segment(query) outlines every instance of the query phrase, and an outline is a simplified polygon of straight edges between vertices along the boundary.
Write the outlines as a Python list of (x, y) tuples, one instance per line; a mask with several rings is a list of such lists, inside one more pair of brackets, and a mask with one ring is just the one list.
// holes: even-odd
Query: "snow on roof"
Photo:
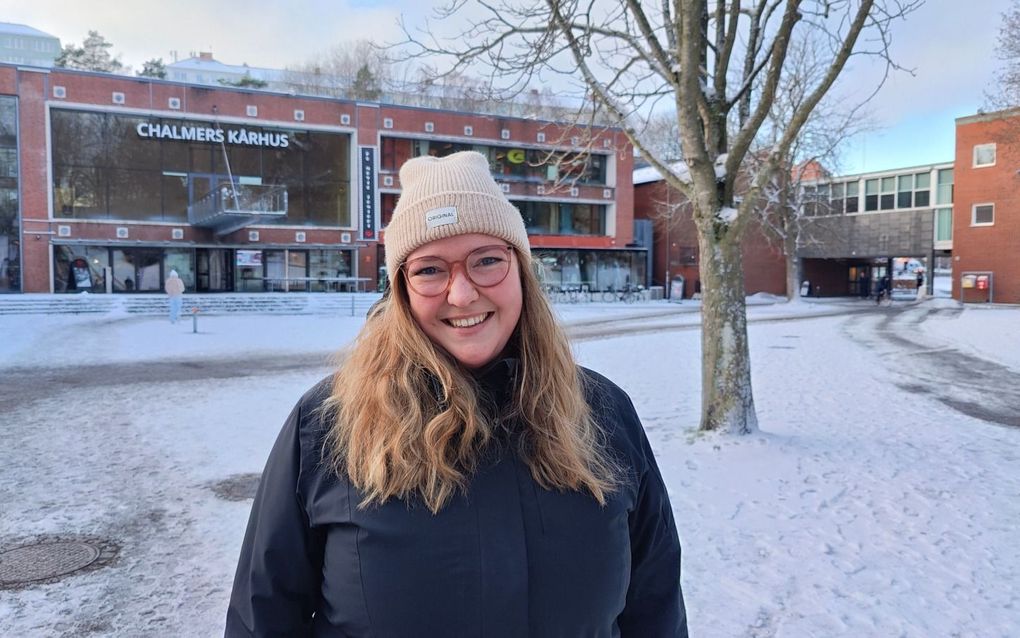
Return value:
[[(633, 184), (636, 185), (660, 181), (664, 179), (657, 169), (651, 166), (647, 166), (633, 171)], [(668, 165), (669, 169), (676, 174), (682, 177), (689, 175), (689, 171), (684, 161), (677, 161)]]
[(205, 59), (198, 57), (191, 57), (184, 60), (167, 64), (167, 69), (213, 73), (248, 75), (254, 78), (265, 80), (276, 80), (283, 76), (284, 72), (280, 70), (243, 65), (232, 65), (223, 63), (213, 59)]
[(56, 36), (46, 33), (32, 27), (23, 24), (0, 22), (0, 33), (14, 35), (42, 37), (57, 39)]

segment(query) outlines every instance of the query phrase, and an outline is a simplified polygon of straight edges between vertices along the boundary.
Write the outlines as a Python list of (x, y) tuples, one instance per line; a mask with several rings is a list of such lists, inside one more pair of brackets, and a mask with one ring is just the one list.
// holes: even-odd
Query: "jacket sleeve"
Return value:
[[(631, 512), (629, 523), (632, 555), (631, 578), (624, 612), (617, 618), (622, 637), (677, 638), (688, 638), (686, 614), (680, 582), (681, 549), (667, 492), (646, 436), (638, 421), (639, 446), (644, 463), (639, 479), (636, 508)], [(634, 413), (632, 417), (636, 422), (639, 418)]]
[(310, 526), (300, 493), (302, 456), (300, 427), (301, 409), (300, 403), (288, 418), (269, 456), (253, 504), (238, 563), (226, 619), (225, 637), (297, 636), (311, 634), (313, 613), (319, 604), (323, 542), (321, 533)]

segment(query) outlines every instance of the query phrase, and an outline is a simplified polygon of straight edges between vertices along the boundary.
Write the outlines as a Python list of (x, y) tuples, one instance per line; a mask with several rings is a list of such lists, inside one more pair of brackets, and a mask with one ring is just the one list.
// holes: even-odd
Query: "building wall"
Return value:
[(929, 208), (918, 210), (877, 212), (805, 219), (805, 236), (811, 239), (802, 248), (802, 257), (847, 258), (902, 257), (928, 257), (933, 249), (934, 229), (933, 211)]
[[(1020, 303), (1020, 173), (1020, 111), (1010, 111), (956, 119), (955, 196), (953, 211), (953, 297), (959, 300), (961, 291), (961, 272), (989, 271), (994, 273), (994, 301), (1008, 303)], [(993, 166), (974, 167), (974, 146), (994, 142), (996, 153), (995, 162)], [(994, 204), (994, 225), (978, 226), (972, 223), (973, 207), (978, 204)], [(968, 290), (966, 299), (972, 301), (986, 300), (986, 296), (978, 290)]]
[[(385, 235), (361, 236), (360, 148), (376, 150), (377, 181), (373, 193), (376, 205), (376, 230), (381, 230), (381, 192), (391, 205), (399, 194), (397, 169), (381, 170), (380, 142), (384, 136), (446, 140), (508, 147), (527, 146), (552, 150), (581, 150), (587, 146), (610, 159), (606, 185), (552, 188), (539, 193), (539, 184), (507, 182), (509, 197), (568, 202), (597, 202), (611, 210), (611, 220), (603, 236), (542, 235), (532, 238), (536, 247), (561, 248), (624, 249), (633, 239), (633, 189), (629, 178), (632, 168), (630, 148), (620, 131), (600, 131), (598, 139), (586, 141), (584, 131), (546, 122), (439, 110), (353, 102), (335, 99), (193, 85), (169, 81), (58, 69), (45, 72), (0, 64), (0, 93), (17, 96), (19, 104), (21, 203), (23, 238), (22, 270), (25, 292), (50, 292), (53, 278), (53, 245), (93, 244), (168, 247), (208, 246), (230, 248), (310, 248), (321, 246), (358, 248), (358, 275), (375, 278), (384, 252), (378, 248)], [(350, 207), (353, 224), (351, 228), (256, 225), (223, 236), (183, 223), (55, 218), (52, 214), (48, 107), (160, 117), (220, 121), (226, 124), (276, 127), (286, 129), (334, 132), (351, 135)], [(259, 230), (259, 241), (248, 241), (248, 229)], [(128, 238), (117, 237), (117, 227), (128, 227)], [(173, 228), (183, 228), (183, 239), (172, 239)], [(297, 240), (298, 231), (306, 233), (305, 242)]]
[[(684, 296), (689, 297), (700, 288), (698, 236), (691, 209), (685, 198), (660, 180), (634, 186), (635, 218), (652, 220), (654, 225), (654, 237), (652, 285), (669, 286), (669, 281), (678, 274), (686, 280)], [(745, 291), (749, 295), (761, 292), (779, 295), (786, 295), (785, 259), (777, 242), (771, 241), (762, 226), (753, 222), (746, 228), (742, 243)], [(665, 210), (674, 210), (670, 216)]]

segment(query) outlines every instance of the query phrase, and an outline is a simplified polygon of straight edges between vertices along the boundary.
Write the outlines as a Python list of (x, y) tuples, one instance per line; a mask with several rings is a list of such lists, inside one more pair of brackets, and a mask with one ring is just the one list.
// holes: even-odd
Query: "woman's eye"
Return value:
[(413, 276), (418, 277), (434, 277), (439, 275), (443, 272), (439, 267), (434, 265), (432, 266), (421, 266), (414, 269)]
[(490, 267), (495, 266), (501, 264), (504, 260), (501, 256), (492, 255), (488, 256), (483, 256), (478, 259), (475, 263), (475, 267)]

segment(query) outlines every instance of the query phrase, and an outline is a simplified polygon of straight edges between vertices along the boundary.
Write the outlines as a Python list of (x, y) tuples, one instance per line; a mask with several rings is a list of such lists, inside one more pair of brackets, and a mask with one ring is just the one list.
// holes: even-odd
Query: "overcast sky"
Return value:
[[(76, 0), (0, 0), (0, 21), (26, 24), (58, 37), (63, 44), (82, 41), (90, 29), (97, 30), (113, 44), (122, 61), (138, 70), (145, 60), (158, 57), (172, 62), (174, 50), (182, 60), (192, 51), (210, 51), (223, 63), (278, 68), (303, 63), (340, 42), (361, 39), (390, 42), (399, 36), (397, 21), (401, 13), (409, 25), (421, 24), (433, 0), (158, 0), (131, 0), (123, 2)], [(870, 107), (882, 130), (864, 136), (846, 152), (841, 170), (846, 173), (886, 169), (953, 160), (954, 150), (954, 118), (974, 114), (984, 101), (984, 92), (991, 87), (995, 62), (995, 47), (1001, 15), (1012, 0), (927, 0), (927, 4), (898, 26), (893, 43), (894, 58), (902, 66), (914, 70), (913, 76), (901, 71), (893, 76)], [(860, 74), (861, 91), (870, 90), (865, 74)]]

